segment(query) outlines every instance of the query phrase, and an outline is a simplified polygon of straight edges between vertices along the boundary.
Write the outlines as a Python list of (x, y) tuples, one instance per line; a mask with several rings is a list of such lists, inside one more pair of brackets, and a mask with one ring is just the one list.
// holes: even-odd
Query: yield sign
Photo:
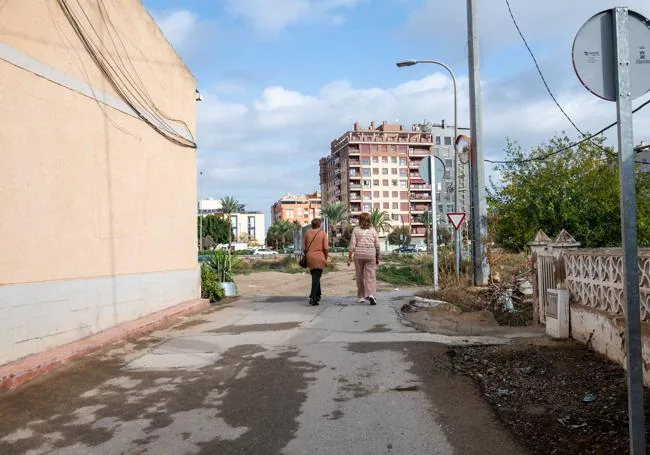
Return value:
[(463, 222), (465, 218), (466, 214), (462, 212), (448, 212), (447, 216), (450, 222), (454, 227), (457, 230)]

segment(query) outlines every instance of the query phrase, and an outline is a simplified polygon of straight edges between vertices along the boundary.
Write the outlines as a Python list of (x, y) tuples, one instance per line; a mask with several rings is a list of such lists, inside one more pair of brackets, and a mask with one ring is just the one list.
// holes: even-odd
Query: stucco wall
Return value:
[[(626, 358), (624, 336), (625, 325), (623, 316), (617, 316), (610, 313), (579, 304), (572, 304), (570, 308), (571, 326), (571, 337), (577, 341), (585, 344), (592, 349), (613, 361), (625, 367)], [(646, 386), (650, 386), (650, 371), (647, 367), (650, 363), (650, 324), (642, 322), (642, 336), (644, 372), (644, 381)]]
[[(196, 174), (195, 151), (167, 141), (142, 120), (46, 78), (49, 73), (78, 82), (103, 99), (102, 93), (117, 96), (79, 41), (55, 1), (23, 0), (7, 2), (0, 16), (0, 41), (4, 46), (1, 57), (9, 50), (39, 63), (40, 76), (0, 58), (0, 107), (4, 116), (0, 126), (0, 318), (3, 330), (16, 335), (1, 338), (0, 363), (41, 349), (73, 338), (198, 296), (196, 244)], [(133, 77), (139, 77), (157, 107), (171, 117), (184, 120), (193, 133), (195, 128), (195, 80), (138, 0), (104, 0), (112, 25), (102, 18), (95, 1), (80, 1), (113, 57)], [(35, 311), (45, 312), (53, 318), (70, 319), (71, 302), (85, 301), (86, 307), (114, 305), (111, 318), (104, 319), (99, 308), (76, 320), (76, 328), (56, 329), (26, 329)], [(93, 285), (95, 279), (119, 276), (120, 289), (137, 308), (125, 311), (112, 286)], [(162, 281), (146, 279), (171, 273), (182, 292), (170, 292), (168, 298), (159, 297), (154, 288)], [(113, 53), (108, 31), (114, 25), (127, 52)], [(27, 330), (31, 339), (48, 338), (47, 344), (29, 343), (30, 349), (17, 349), (18, 344), (25, 343)], [(58, 283), (58, 289), (69, 289), (52, 298), (52, 288), (28, 288), (48, 282)], [(16, 307), (33, 305), (18, 312)]]

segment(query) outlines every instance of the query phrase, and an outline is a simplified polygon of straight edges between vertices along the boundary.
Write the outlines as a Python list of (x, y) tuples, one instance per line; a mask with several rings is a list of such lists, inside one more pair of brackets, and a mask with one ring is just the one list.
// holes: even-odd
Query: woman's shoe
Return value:
[(357, 303), (364, 303), (365, 301), (365, 299), (363, 298), (359, 298), (357, 301)]
[(316, 299), (310, 298), (309, 300), (309, 304), (312, 306), (316, 306), (320, 304), (319, 303)]
[(375, 296), (370, 296), (366, 299), (368, 299), (370, 305), (376, 305), (377, 303), (375, 298), (373, 297)]

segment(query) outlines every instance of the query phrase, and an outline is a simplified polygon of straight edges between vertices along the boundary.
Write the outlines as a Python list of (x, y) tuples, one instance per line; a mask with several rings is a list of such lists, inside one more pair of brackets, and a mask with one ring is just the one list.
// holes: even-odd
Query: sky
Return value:
[[(408, 127), (424, 120), (453, 122), (453, 93), (451, 79), (441, 66), (423, 65), (399, 69), (394, 64), (402, 59), (430, 59), (444, 62), (454, 70), (458, 81), (460, 126), (469, 127), (466, 1), (455, 0), (144, 0), (145, 5), (195, 76), (204, 100), (197, 105), (198, 168), (203, 172), (199, 185), (200, 197), (221, 198), (230, 194), (245, 204), (247, 209), (269, 213), (271, 204), (286, 193), (301, 194), (319, 189), (318, 159), (329, 154), (330, 142), (351, 128), (356, 120), (367, 126), (372, 121), (398, 121)], [(550, 99), (512, 22), (505, 0), (478, 0), (484, 149), (486, 159), (501, 159), (507, 137), (529, 149), (564, 131), (571, 139), (580, 136)], [(591, 16), (614, 5), (608, 0), (510, 0), (513, 12), (560, 104), (583, 131), (596, 131), (615, 120), (615, 103), (600, 100), (582, 87), (573, 70), (571, 51), (576, 32)], [(650, 141), (650, 107), (635, 114), (635, 142)], [(627, 0), (628, 7), (650, 17), (650, 4), (645, 0)], [(615, 142), (616, 129), (611, 129), (608, 137)], [(487, 164), (486, 175), (494, 175), (493, 167)], [(645, 96), (634, 101), (635, 106), (649, 98)]]

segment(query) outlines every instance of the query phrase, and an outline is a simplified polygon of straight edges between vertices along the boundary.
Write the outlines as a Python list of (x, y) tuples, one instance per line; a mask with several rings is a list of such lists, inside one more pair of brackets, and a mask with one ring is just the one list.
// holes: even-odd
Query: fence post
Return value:
[(554, 270), (553, 270), (557, 289), (567, 289), (566, 280), (566, 272), (564, 255), (566, 250), (580, 247), (581, 243), (575, 240), (567, 231), (563, 229), (553, 242), (550, 245), (553, 251), (553, 256), (555, 257)]
[(538, 230), (533, 240), (527, 243), (531, 254), (530, 264), (533, 275), (532, 283), (533, 285), (533, 324), (538, 325), (540, 321), (540, 314), (539, 307), (540, 303), (539, 284), (539, 273), (537, 257), (540, 252), (545, 250), (547, 246), (551, 241), (550, 237), (542, 230)]

